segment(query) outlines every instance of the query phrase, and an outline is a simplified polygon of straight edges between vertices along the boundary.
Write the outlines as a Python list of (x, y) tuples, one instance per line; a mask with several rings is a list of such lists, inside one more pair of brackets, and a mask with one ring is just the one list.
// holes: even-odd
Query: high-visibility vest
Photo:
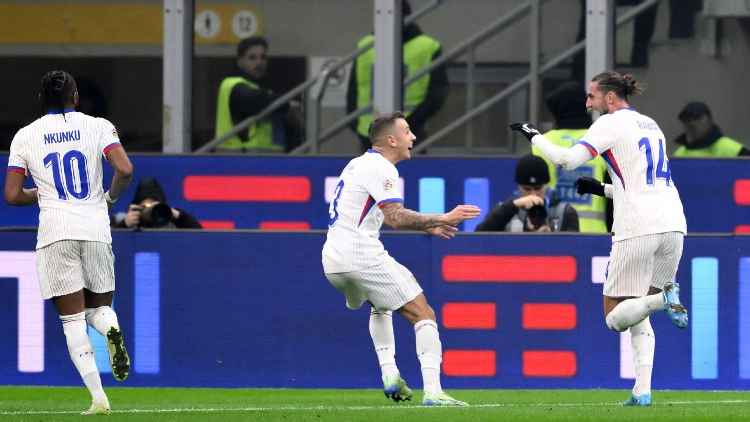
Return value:
[(707, 147), (699, 149), (690, 149), (683, 145), (678, 148), (673, 154), (674, 157), (737, 157), (744, 146), (743, 144), (731, 138), (723, 136)]
[[(587, 162), (574, 170), (566, 170), (546, 160), (550, 175), (549, 187), (554, 189), (561, 202), (569, 203), (576, 209), (579, 219), (579, 232), (594, 233), (607, 233), (606, 218), (606, 198), (590, 194), (578, 195), (576, 191), (575, 183), (578, 178), (583, 176), (592, 177), (602, 182), (607, 171), (606, 162), (598, 155), (596, 158)], [(546, 132), (543, 136), (556, 145), (568, 148), (573, 146), (587, 131), (587, 129), (557, 129)], [(532, 147), (532, 154), (543, 157), (537, 147)]]
[[(405, 43), (402, 48), (404, 69), (403, 74), (404, 81), (421, 69), (429, 65), (435, 52), (440, 48), (440, 42), (426, 35), (418, 35)], [(375, 48), (371, 48), (359, 56), (355, 62), (357, 78), (357, 108), (361, 108), (369, 104), (372, 98), (373, 82), (373, 68), (375, 60)], [(406, 88), (404, 95), (404, 111), (407, 116), (420, 104), (425, 100), (430, 81), (430, 73), (428, 72)], [(358, 119), (357, 132), (364, 137), (368, 137), (369, 128), (373, 118), (372, 113), (362, 114)], [(362, 47), (373, 40), (373, 35), (367, 35), (358, 42), (358, 48)]]
[[(243, 151), (248, 151), (252, 150), (272, 152), (284, 152), (284, 146), (274, 143), (271, 119), (265, 118), (251, 125), (247, 129), (247, 140), (243, 141), (240, 137), (236, 136), (229, 138), (217, 147), (221, 149)], [(252, 89), (260, 89), (256, 84), (244, 78), (238, 77), (226, 77), (220, 85), (217, 100), (215, 136), (218, 137), (230, 131), (238, 122), (233, 122), (230, 107), (230, 99), (231, 93), (234, 87), (239, 84), (243, 84)]]

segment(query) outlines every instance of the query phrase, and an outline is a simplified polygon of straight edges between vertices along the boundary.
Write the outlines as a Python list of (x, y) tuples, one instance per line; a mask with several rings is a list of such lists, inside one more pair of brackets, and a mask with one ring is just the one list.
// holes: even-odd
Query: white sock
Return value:
[(371, 309), (369, 324), (369, 330), (382, 372), (383, 377), (399, 374), (395, 359), (395, 338), (393, 328), (391, 311), (379, 311)]
[(107, 400), (96, 365), (93, 348), (86, 332), (86, 327), (85, 312), (81, 312), (77, 314), (60, 316), (70, 356), (74, 364), (91, 395), (93, 401), (101, 402)]
[(611, 329), (620, 332), (625, 330), (637, 324), (652, 313), (661, 310), (665, 309), (662, 293), (624, 300), (617, 305), (606, 317), (606, 324)]
[(85, 313), (87, 323), (94, 328), (101, 334), (106, 337), (107, 333), (111, 327), (113, 327), (119, 330), (119, 325), (116, 313), (114, 311), (110, 306), (101, 306), (96, 308), (86, 308)]
[(432, 320), (420, 320), (414, 326), (416, 341), (416, 346), (418, 358), (420, 362), (423, 379), (423, 385), (425, 393), (440, 393), (442, 389), (440, 382), (440, 366), (442, 359), (442, 346), (439, 337), (438, 328), (436, 322)]
[(633, 353), (634, 364), (636, 375), (635, 384), (633, 388), (633, 394), (637, 396), (651, 392), (651, 379), (655, 346), (655, 336), (649, 318), (647, 317), (643, 320), (630, 328), (631, 338), (631, 342)]

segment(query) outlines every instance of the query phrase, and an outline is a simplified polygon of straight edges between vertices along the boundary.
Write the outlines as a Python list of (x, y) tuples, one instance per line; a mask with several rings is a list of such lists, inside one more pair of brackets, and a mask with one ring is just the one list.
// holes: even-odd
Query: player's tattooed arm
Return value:
[(395, 229), (416, 230), (425, 230), (445, 224), (441, 220), (442, 215), (432, 215), (422, 214), (404, 207), (402, 203), (398, 202), (391, 202), (383, 205), (381, 209), (384, 215), (384, 222)]
[(385, 217), (385, 223), (396, 229), (418, 230), (422, 231), (441, 226), (455, 226), (468, 219), (474, 218), (480, 215), (480, 209), (472, 205), (458, 205), (448, 213), (435, 215), (423, 214), (405, 208), (402, 203), (398, 202), (384, 204), (381, 209)]

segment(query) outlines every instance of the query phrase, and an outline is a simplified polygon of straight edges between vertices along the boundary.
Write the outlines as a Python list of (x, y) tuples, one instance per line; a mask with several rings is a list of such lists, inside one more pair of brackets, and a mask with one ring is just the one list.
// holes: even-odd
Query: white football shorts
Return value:
[(55, 297), (70, 294), (85, 288), (95, 293), (106, 293), (115, 289), (114, 258), (111, 245), (103, 242), (75, 240), (60, 240), (37, 250), (37, 270), (42, 298), (46, 300)]
[(613, 243), (602, 295), (610, 297), (640, 297), (646, 295), (650, 286), (662, 289), (665, 284), (674, 281), (683, 250), (683, 234), (679, 232), (666, 232), (635, 237), (618, 241)]
[(325, 273), (326, 277), (332, 285), (346, 297), (346, 306), (353, 310), (359, 309), (367, 300), (378, 310), (394, 311), (399, 309), (422, 293), (422, 289), (412, 273), (405, 267), (389, 256), (383, 262), (377, 265), (363, 269), (344, 273)]

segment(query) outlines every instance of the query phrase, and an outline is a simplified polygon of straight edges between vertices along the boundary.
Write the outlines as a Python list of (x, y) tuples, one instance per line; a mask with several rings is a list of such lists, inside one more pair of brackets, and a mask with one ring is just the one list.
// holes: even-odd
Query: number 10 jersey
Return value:
[(70, 110), (45, 115), (19, 130), (12, 141), (7, 172), (18, 172), (32, 177), (38, 189), (39, 225), (36, 248), (40, 249), (59, 240), (84, 240), (111, 243), (109, 216), (103, 189), (103, 167), (102, 158), (111, 149), (121, 145), (115, 128), (109, 121)]

